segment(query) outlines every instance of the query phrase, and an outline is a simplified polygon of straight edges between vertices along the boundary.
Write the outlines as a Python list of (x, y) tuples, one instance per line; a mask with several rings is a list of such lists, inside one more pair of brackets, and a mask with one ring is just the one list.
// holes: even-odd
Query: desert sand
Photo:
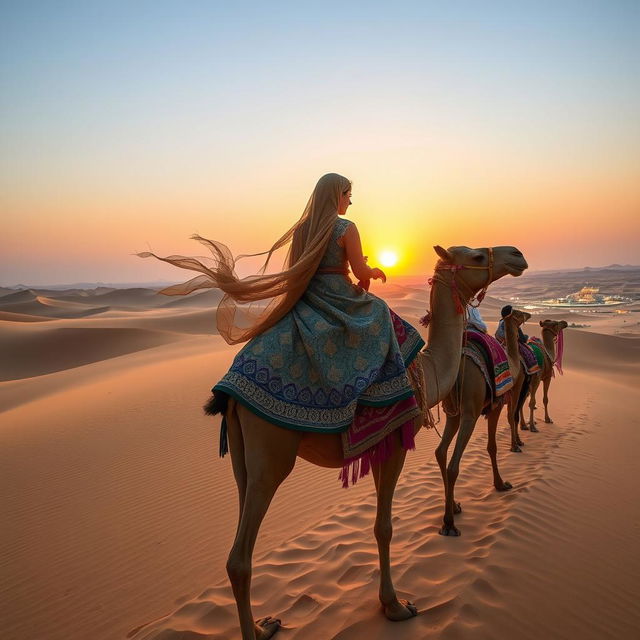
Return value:
[[(219, 420), (205, 417), (201, 409), (210, 388), (228, 368), (237, 347), (228, 347), (215, 332), (215, 291), (172, 300), (145, 289), (102, 288), (87, 290), (0, 290), (0, 637), (4, 640), (109, 640), (119, 638), (178, 640), (220, 640), (238, 637), (236, 609), (223, 566), (235, 532), (237, 501), (230, 460), (217, 457)], [(276, 637), (326, 640), (444, 638), (602, 639), (635, 637), (640, 626), (640, 487), (636, 457), (640, 446), (640, 334), (636, 302), (625, 307), (629, 314), (536, 310), (524, 330), (538, 336), (537, 320), (552, 317), (590, 326), (566, 329), (564, 373), (552, 382), (549, 408), (555, 424), (544, 424), (537, 411), (540, 433), (523, 432), (524, 453), (510, 453), (506, 417), (500, 419), (498, 456), (503, 477), (515, 486), (508, 494), (493, 491), (484, 420), (479, 421), (463, 460), (455, 494), (464, 510), (455, 520), (463, 535), (457, 539), (438, 536), (443, 507), (442, 483), (433, 453), (439, 438), (434, 430), (419, 433), (416, 451), (409, 453), (394, 499), (393, 575), (400, 596), (416, 602), (419, 617), (399, 624), (385, 620), (377, 599), (377, 554), (373, 530), (375, 498), (371, 477), (344, 491), (334, 470), (315, 468), (300, 460), (279, 491), (261, 529), (254, 558), (253, 601), (255, 614), (282, 617), (283, 628)], [(557, 293), (556, 275), (538, 280), (525, 276), (492, 290), (480, 309), (493, 330), (505, 300)], [(397, 311), (416, 325), (429, 300), (424, 278), (392, 281), (375, 289)]]

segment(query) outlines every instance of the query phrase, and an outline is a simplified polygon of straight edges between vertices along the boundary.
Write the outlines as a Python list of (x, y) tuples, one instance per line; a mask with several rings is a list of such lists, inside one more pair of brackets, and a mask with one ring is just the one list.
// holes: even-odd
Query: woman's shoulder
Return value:
[(355, 228), (355, 224), (350, 220), (343, 217), (339, 217), (336, 222), (335, 230), (338, 238), (342, 237), (346, 232), (351, 227)]

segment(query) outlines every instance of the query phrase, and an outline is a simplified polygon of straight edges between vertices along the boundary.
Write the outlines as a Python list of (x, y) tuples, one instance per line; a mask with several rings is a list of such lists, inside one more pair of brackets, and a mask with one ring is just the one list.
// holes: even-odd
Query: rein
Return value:
[[(435, 268), (436, 273), (428, 280), (428, 285), (433, 285), (437, 280), (451, 289), (453, 298), (457, 313), (461, 314), (465, 312), (466, 304), (476, 308), (480, 305), (486, 294), (487, 290), (493, 279), (494, 258), (493, 251), (493, 247), (487, 248), (488, 256), (488, 266), (470, 265), (457, 265), (444, 262), (440, 259)], [(458, 281), (457, 276), (459, 272), (467, 269), (484, 270), (488, 270), (487, 281), (481, 290), (474, 296), (473, 292), (463, 280)], [(439, 271), (450, 271), (453, 275), (450, 283), (437, 273)], [(463, 307), (463, 297), (465, 294), (469, 299)], [(461, 290), (466, 288), (466, 292)]]

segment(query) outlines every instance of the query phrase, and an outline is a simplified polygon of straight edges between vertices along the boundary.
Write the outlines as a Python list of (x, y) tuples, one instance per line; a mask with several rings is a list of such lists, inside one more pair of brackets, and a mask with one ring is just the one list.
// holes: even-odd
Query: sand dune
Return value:
[(0, 350), (3, 355), (0, 365), (0, 381), (28, 378), (63, 370), (153, 347), (177, 340), (179, 336), (166, 332), (137, 329), (104, 328), (100, 329), (88, 328), (59, 328), (46, 326), (44, 330), (28, 331), (5, 331), (0, 334)]
[[(223, 569), (235, 529), (237, 497), (229, 460), (216, 458), (219, 421), (203, 417), (200, 407), (236, 352), (215, 335), (212, 291), (193, 296), (188, 304), (158, 296), (148, 288), (95, 293), (18, 291), (0, 297), (0, 505), (3, 515), (0, 542), (0, 637), (9, 640), (32, 638), (110, 640), (128, 635), (136, 640), (238, 638), (235, 604)], [(372, 530), (376, 507), (370, 477), (345, 492), (334, 472), (300, 462), (275, 498), (261, 530), (255, 554), (253, 597), (255, 614), (281, 616), (286, 627), (275, 637), (333, 639), (444, 638), (594, 639), (632, 637), (640, 624), (636, 603), (640, 562), (633, 526), (640, 518), (640, 500), (635, 461), (640, 435), (637, 413), (640, 338), (612, 334), (627, 331), (625, 317), (584, 315), (591, 328), (566, 330), (565, 375), (553, 380), (550, 409), (556, 424), (539, 424), (540, 434), (524, 433), (524, 453), (510, 454), (504, 417), (499, 430), (499, 460), (503, 477), (515, 485), (511, 493), (499, 494), (492, 489), (484, 420), (479, 421), (464, 458), (456, 490), (464, 510), (457, 520), (462, 538), (439, 537), (443, 505), (441, 478), (432, 455), (438, 440), (436, 432), (422, 432), (401, 476), (394, 504), (393, 574), (400, 596), (414, 599), (420, 610), (419, 618), (395, 625), (385, 620), (377, 604), (377, 552)], [(428, 302), (428, 289), (412, 282), (376, 290), (411, 321), (423, 314)], [(482, 312), (493, 330), (505, 299), (492, 296), (483, 301)], [(86, 317), (53, 318), (46, 311), (81, 311), (80, 307), (109, 309)], [(13, 305), (31, 305), (32, 315), (7, 310)], [(539, 333), (538, 314), (525, 327), (530, 334)]]
[(169, 301), (162, 305), (164, 308), (189, 307), (193, 306), (200, 307), (205, 307), (211, 309), (215, 309), (222, 298), (222, 293), (218, 290), (208, 290), (210, 291), (198, 292), (185, 296), (167, 297)]
[[(372, 495), (357, 503), (345, 502), (310, 528), (256, 558), (253, 577), (253, 597), (257, 615), (273, 614), (284, 620), (283, 638), (373, 639), (434, 637), (452, 639), (473, 638), (589, 638), (626, 637), (640, 621), (640, 615), (633, 606), (638, 558), (627, 567), (626, 552), (616, 546), (627, 539), (624, 531), (613, 532), (597, 558), (590, 557), (598, 527), (607, 524), (607, 516), (591, 513), (584, 489), (600, 491), (608, 484), (605, 470), (594, 474), (590, 466), (599, 458), (597, 446), (607, 439), (596, 432), (607, 412), (591, 413), (595, 385), (586, 385), (587, 401), (561, 404), (562, 427), (550, 427), (528, 440), (524, 456), (503, 456), (505, 474), (516, 488), (508, 494), (497, 494), (491, 488), (481, 423), (465, 457), (459, 487), (464, 510), (458, 521), (463, 533), (462, 538), (443, 538), (436, 533), (441, 517), (441, 481), (436, 464), (427, 461), (402, 476), (394, 502), (393, 568), (400, 596), (413, 599), (421, 611), (417, 618), (401, 624), (388, 622), (380, 613), (377, 600), (377, 550), (372, 531), (376, 504)], [(192, 638), (233, 638), (237, 632), (234, 598), (225, 578), (180, 605), (172, 615), (131, 632), (137, 640)], [(616, 574), (622, 583), (614, 592), (594, 576)], [(437, 445), (431, 434), (422, 434), (419, 444), (430, 449)], [(505, 429), (500, 442), (501, 452), (509, 447)], [(577, 373), (571, 388), (585, 390)], [(565, 510), (571, 508), (572, 517), (564, 529)], [(573, 615), (567, 616), (565, 602), (571, 602)], [(636, 504), (631, 510), (636, 518), (640, 511)], [(594, 531), (584, 539), (582, 529)], [(584, 572), (592, 578), (585, 583)]]
[(109, 306), (93, 306), (61, 299), (47, 297), (29, 290), (23, 290), (0, 298), (0, 311), (17, 314), (57, 318), (80, 318), (108, 311)]
[(34, 315), (22, 313), (18, 313), (6, 311), (0, 311), (0, 321), (11, 322), (44, 322), (54, 320), (54, 318), (40, 315)]

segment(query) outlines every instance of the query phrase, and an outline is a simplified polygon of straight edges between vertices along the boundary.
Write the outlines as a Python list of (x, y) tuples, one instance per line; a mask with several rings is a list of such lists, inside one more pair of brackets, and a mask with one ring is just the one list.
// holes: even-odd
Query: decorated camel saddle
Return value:
[(528, 339), (528, 346), (535, 352), (540, 369), (543, 370), (546, 359), (549, 366), (550, 374), (553, 378), (555, 374), (554, 366), (561, 375), (563, 373), (562, 366), (564, 336), (561, 329), (556, 338), (556, 354), (555, 358), (550, 354), (543, 342), (539, 337), (533, 336)]
[(372, 406), (358, 403), (353, 420), (348, 429), (342, 433), (342, 446), (345, 461), (339, 476), (344, 488), (368, 474), (373, 464), (383, 463), (394, 451), (394, 431), (399, 430), (403, 449), (410, 450), (415, 448), (413, 428), (415, 421), (428, 428), (433, 424), (426, 406), (423, 368), (414, 359), (418, 351), (425, 345), (416, 331), (408, 332), (406, 323), (389, 308), (394, 332), (400, 348), (400, 355), (408, 365), (407, 372), (414, 394), (393, 404), (382, 406)]
[(527, 343), (528, 346), (533, 352), (536, 357), (537, 363), (541, 370), (544, 366), (545, 355), (548, 359), (549, 357), (540, 338), (536, 337), (530, 337)]
[(464, 340), (463, 354), (473, 361), (481, 371), (487, 385), (487, 391), (491, 400), (490, 406), (494, 406), (498, 402), (503, 401), (507, 392), (513, 387), (514, 381), (510, 371), (506, 352), (498, 340), (487, 334), (469, 328), (465, 333)]
[(539, 373), (543, 363), (538, 359), (539, 357), (530, 345), (520, 342), (518, 344), (519, 347), (520, 359), (525, 368), (526, 375), (531, 375)]

